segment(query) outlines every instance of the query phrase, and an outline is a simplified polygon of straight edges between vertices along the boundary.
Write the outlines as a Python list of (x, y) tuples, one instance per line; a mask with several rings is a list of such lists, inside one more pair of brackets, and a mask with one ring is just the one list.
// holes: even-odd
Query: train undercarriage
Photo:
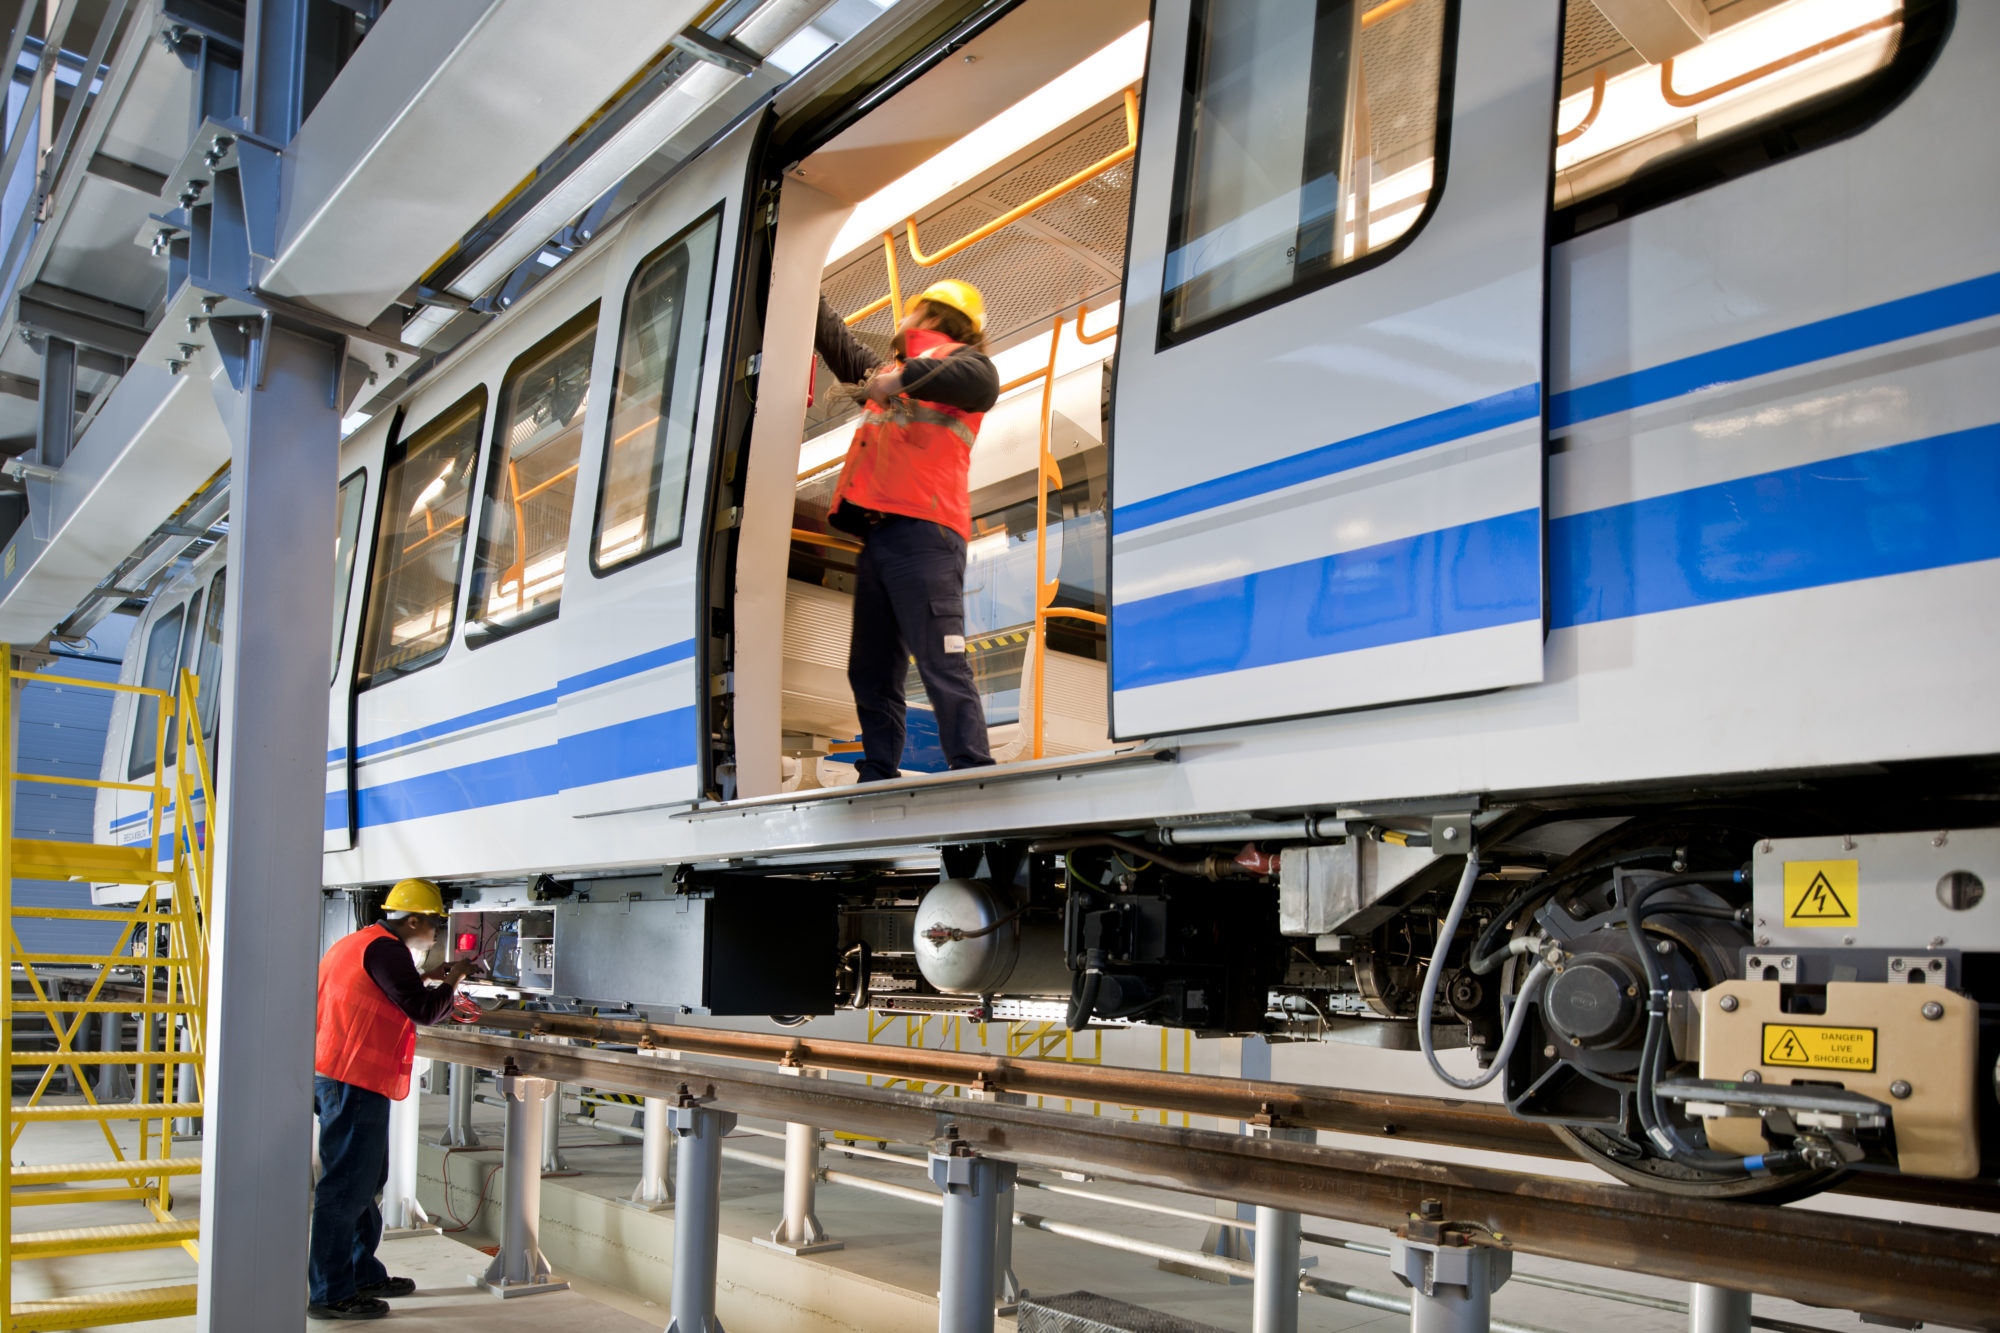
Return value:
[(2000, 994), (1986, 881), (2000, 864), (2000, 830), (1950, 828), (1971, 818), (1963, 805), (1924, 806), (1893, 832), (1849, 832), (1822, 791), (1800, 796), (1612, 808), (1528, 803), (1424, 812), (1217, 818), (1138, 829), (1053, 833), (830, 864), (682, 866), (651, 875), (464, 886), (454, 907), (454, 941), (494, 960), (485, 1004), (582, 1004), (602, 1013), (757, 1015), (795, 1024), (842, 1009), (1060, 1024), (1072, 1030), (1141, 1024), (1281, 1042), (1344, 1042), (1422, 1052), (1444, 1091), (1496, 1085), (1514, 1116), (1548, 1124), (1578, 1156), (1626, 1182), (1674, 1193), (1774, 1201), (1813, 1194), (1859, 1172), (1975, 1180), (2000, 1163)]

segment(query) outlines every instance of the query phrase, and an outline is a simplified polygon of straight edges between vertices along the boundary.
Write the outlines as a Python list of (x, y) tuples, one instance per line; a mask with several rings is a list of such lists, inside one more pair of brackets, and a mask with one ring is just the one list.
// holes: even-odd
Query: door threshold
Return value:
[(1061, 777), (1083, 772), (1151, 763), (1174, 763), (1178, 752), (1171, 748), (1140, 747), (1016, 762), (1002, 765), (905, 776), (892, 780), (772, 794), (729, 801), (700, 803), (671, 817), (675, 819), (692, 819), (738, 813), (754, 809), (792, 807), (839, 802), (857, 803), (886, 797), (905, 796), (931, 790), (987, 786), (1051, 775)]

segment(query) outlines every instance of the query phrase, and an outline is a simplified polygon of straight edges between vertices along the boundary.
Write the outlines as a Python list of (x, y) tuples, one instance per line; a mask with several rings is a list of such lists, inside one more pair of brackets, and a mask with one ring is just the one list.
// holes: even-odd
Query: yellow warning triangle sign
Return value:
[(1779, 1036), (1776, 1042), (1771, 1045), (1765, 1057), (1766, 1063), (1810, 1063), (1810, 1056), (1794, 1030), (1786, 1029)]
[(1829, 919), (1846, 921), (1852, 919), (1853, 913), (1822, 870), (1816, 874), (1797, 903), (1788, 915), (1791, 920)]

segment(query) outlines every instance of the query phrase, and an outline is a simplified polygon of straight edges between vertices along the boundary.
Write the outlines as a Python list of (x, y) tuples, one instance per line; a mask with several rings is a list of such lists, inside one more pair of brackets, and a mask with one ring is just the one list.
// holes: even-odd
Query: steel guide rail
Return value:
[(1403, 1226), (1425, 1198), (1440, 1200), (1447, 1220), (1473, 1228), (1477, 1242), (1568, 1261), (1749, 1290), (1811, 1304), (1970, 1328), (2000, 1330), (2000, 1236), (1737, 1202), (1719, 1202), (1203, 1130), (1151, 1125), (967, 1099), (940, 1098), (742, 1067), (611, 1052), (469, 1031), (422, 1031), (417, 1053), (447, 1062), (709, 1105), (736, 1112), (916, 1144), (954, 1139), (985, 1155), (1057, 1171), (1083, 1171), (1104, 1179), (1243, 1202), (1387, 1229)]
[[(990, 1053), (892, 1047), (787, 1034), (751, 1033), (561, 1013), (500, 1009), (485, 1015), (481, 1027), (888, 1078), (1242, 1120), (1268, 1115), (1297, 1126), (1361, 1136), (1398, 1138), (1449, 1146), (1575, 1161), (1576, 1157), (1547, 1125), (1519, 1119), (1492, 1103), (1009, 1057)], [(2000, 1211), (2000, 1191), (1991, 1180), (1957, 1181), (1887, 1175), (1858, 1176), (1842, 1184), (1840, 1192), (1938, 1206)]]

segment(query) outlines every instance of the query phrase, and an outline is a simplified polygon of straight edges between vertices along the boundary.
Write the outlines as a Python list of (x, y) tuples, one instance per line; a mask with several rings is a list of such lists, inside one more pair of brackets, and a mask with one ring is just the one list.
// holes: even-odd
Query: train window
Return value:
[[(172, 688), (179, 651), (185, 606), (178, 606), (155, 622), (148, 636), (138, 684), (149, 689), (167, 690)], [(126, 780), (136, 782), (153, 775), (156, 771), (157, 731), (160, 714), (159, 698), (152, 695), (137, 695)]]
[(470, 588), (467, 620), (486, 628), (486, 634), (467, 634), (474, 648), (492, 637), (555, 617), (559, 608), (599, 308), (594, 304), (516, 361), (503, 383), (482, 514), (480, 541)]
[(593, 571), (602, 573), (640, 557), (676, 546), (681, 540), (710, 298), (721, 219), (719, 208), (656, 251), (638, 268), (627, 291), (591, 556)]
[(359, 530), (366, 492), (366, 471), (360, 470), (349, 476), (340, 485), (337, 501), (338, 506), (332, 635), (333, 672), (337, 673), (348, 605), (352, 590), (352, 581)]
[(356, 684), (362, 688), (418, 670), (440, 658), (448, 647), (459, 583), (472, 478), (482, 432), (486, 397), (483, 387), (471, 393), (396, 448), (385, 470)]
[(1163, 291), (1162, 341), (1170, 343), (1269, 307), (1386, 259), (1413, 233), (1426, 212), (1437, 174), (1447, 0), (1196, 0)]
[[(197, 656), (203, 601), (203, 593), (198, 589), (188, 602), (184, 615), (184, 625), (177, 662), (178, 668), (171, 677), (168, 687), (178, 699), (180, 690), (180, 671), (194, 671)], [(175, 764), (181, 728), (177, 718), (176, 725), (170, 727), (165, 743), (165, 759), (169, 766)]]
[(210, 586), (206, 611), (202, 623), (198, 657), (195, 669), (200, 685), (198, 711), (203, 737), (213, 739), (219, 712), (223, 631), (223, 615), (226, 603), (226, 570), (218, 571)]
[(1656, 33), (1640, 34), (1645, 45), (1634, 47), (1606, 15), (1618, 7), (1572, 2), (1565, 20), (1562, 96), (1557, 120), (1556, 239), (1564, 238), (1736, 176), (1864, 127), (1913, 84), (1940, 40), (1948, 20), (1949, 0), (1710, 0), (1701, 32), (1683, 28), (1664, 46)]

